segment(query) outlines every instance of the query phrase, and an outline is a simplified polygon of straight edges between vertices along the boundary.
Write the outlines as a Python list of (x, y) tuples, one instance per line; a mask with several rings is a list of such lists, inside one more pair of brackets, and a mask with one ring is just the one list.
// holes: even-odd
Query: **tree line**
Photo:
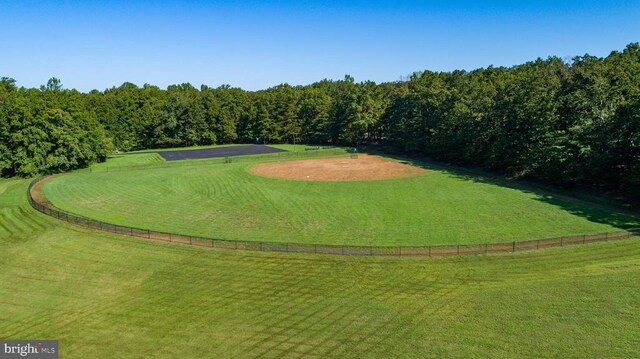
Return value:
[(300, 143), (352, 145), (360, 143), (389, 145), (407, 154), (421, 154), (452, 163), (482, 167), (518, 177), (526, 177), (566, 186), (597, 186), (607, 189), (625, 189), (640, 197), (640, 45), (634, 43), (603, 58), (586, 55), (567, 60), (551, 57), (511, 67), (491, 67), (469, 71), (415, 73), (406, 81), (379, 84), (369, 81), (356, 83), (350, 75), (339, 81), (324, 80), (307, 86), (281, 85), (253, 92), (227, 86), (197, 88), (189, 84), (172, 85), (165, 89), (149, 85), (139, 86), (129, 83), (102, 91), (80, 92), (63, 88), (59, 79), (53, 78), (39, 89), (17, 87), (14, 79), (0, 77), (0, 173), (4, 176), (30, 176), (38, 173), (76, 169), (104, 160), (111, 153), (141, 149), (233, 143)]

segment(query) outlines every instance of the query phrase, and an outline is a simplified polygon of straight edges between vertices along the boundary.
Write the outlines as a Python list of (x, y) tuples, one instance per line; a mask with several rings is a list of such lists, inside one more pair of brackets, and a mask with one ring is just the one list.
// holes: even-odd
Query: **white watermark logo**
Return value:
[(58, 340), (1, 340), (2, 349), (0, 352), (0, 359), (24, 358), (43, 359), (58, 359)]

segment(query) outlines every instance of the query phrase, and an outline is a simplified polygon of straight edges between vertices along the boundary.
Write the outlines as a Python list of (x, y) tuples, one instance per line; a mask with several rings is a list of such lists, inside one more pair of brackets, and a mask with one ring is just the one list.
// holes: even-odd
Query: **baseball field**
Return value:
[(66, 211), (113, 224), (211, 238), (233, 240), (339, 245), (413, 246), (493, 243), (619, 231), (640, 226), (638, 218), (611, 208), (533, 189), (516, 188), (426, 162), (366, 154), (350, 155), (341, 149), (306, 151), (304, 146), (283, 146), (288, 152), (273, 154), (209, 159), (165, 162), (154, 153), (131, 154), (113, 160), (89, 172), (58, 175), (43, 184), (39, 190), (52, 204)]

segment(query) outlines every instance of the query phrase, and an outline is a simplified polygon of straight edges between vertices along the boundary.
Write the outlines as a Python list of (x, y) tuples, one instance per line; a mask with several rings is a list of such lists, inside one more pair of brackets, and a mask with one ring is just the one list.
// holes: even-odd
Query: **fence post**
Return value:
[(485, 254), (489, 253), (488, 252), (488, 243), (485, 243)]
[(150, 238), (150, 230), (147, 230), (147, 236), (149, 240)]
[(537, 243), (537, 245), (536, 249), (539, 249), (540, 240), (538, 238)]
[(559, 238), (561, 239), (560, 244), (562, 248), (563, 246), (563, 239), (564, 237)]
[(515, 248), (516, 242), (514, 241), (512, 245), (512, 252), (515, 252)]
[(605, 241), (608, 241), (608, 232), (606, 232), (605, 235)]
[(169, 235), (170, 242), (172, 242), (172, 235), (170, 232)]
[(431, 257), (431, 246), (428, 246), (428, 256)]
[(583, 244), (587, 243), (586, 242), (586, 234), (583, 234)]

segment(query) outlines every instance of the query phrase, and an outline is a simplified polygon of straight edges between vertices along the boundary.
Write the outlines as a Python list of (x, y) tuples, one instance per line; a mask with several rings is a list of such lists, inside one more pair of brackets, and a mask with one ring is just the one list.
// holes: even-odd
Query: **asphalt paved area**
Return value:
[(248, 155), (274, 153), (287, 151), (285, 150), (263, 145), (238, 145), (236, 146), (232, 146), (216, 148), (186, 150), (170, 151), (158, 151), (157, 153), (167, 161), (171, 161), (195, 159), (200, 159), (220, 157), (226, 157)]

